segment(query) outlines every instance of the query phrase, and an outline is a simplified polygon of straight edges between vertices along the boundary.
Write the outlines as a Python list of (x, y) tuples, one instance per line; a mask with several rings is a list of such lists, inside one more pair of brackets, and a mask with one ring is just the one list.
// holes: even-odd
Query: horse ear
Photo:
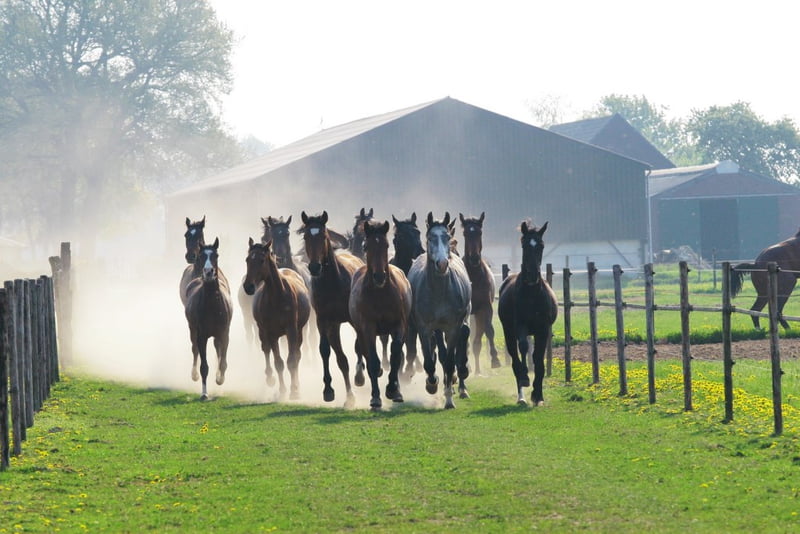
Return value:
[(254, 241), (252, 237), (249, 237), (248, 246), (250, 248), (252, 248), (254, 244)]
[(412, 223), (416, 223), (417, 217), (415, 212), (412, 212), (411, 219), (411, 221)]
[(450, 216), (449, 212), (446, 211), (445, 213), (445, 217), (443, 223), (445, 226), (449, 226), (450, 220)]
[(427, 226), (430, 228), (433, 224), (433, 217), (432, 212), (429, 212), (427, 218)]
[(524, 234), (528, 232), (528, 226), (526, 221), (522, 221), (521, 226), (521, 232)]
[(301, 219), (305, 225), (306, 224), (308, 223), (308, 218), (306, 213), (304, 212), (306, 211), (302, 211), (301, 214)]
[(328, 216), (327, 211), (323, 211), (322, 216), (322, 222), (323, 224), (327, 224), (328, 220)]
[(203, 228), (204, 228), (206, 216), (204, 215), (200, 222), (200, 227)]
[(394, 224), (396, 225), (398, 224), (398, 220), (396, 219), (394, 215), (392, 215), (392, 219)]
[(465, 220), (463, 215), (460, 211), (459, 213), (459, 219), (462, 225), (466, 224), (465, 223)]
[(388, 221), (385, 221), (383, 225), (381, 227), (381, 232), (385, 234), (388, 233), (389, 229), (389, 225), (390, 226)]
[(191, 221), (190, 221), (189, 217), (186, 217), (185, 223), (187, 227), (187, 228), (191, 225)]
[(548, 222), (545, 222), (543, 226), (540, 229), (539, 233), (543, 235), (546, 230), (548, 225), (549, 220)]
[(264, 243), (265, 248), (269, 250), (271, 248), (273, 241), (274, 240), (270, 239), (268, 241)]
[(481, 214), (479, 218), (480, 223), (482, 224), (484, 220), (485, 216), (485, 212), (481, 212)]
[(369, 217), (373, 217), (374, 209), (375, 208), (370, 208), (368, 215)]
[(291, 223), (292, 219), (292, 215), (290, 215), (286, 221), (287, 226)]
[(271, 217), (269, 217), (266, 219), (262, 217), (261, 218), (262, 223), (265, 228), (269, 228), (271, 224)]
[(215, 250), (218, 249), (219, 245), (219, 239), (220, 238), (216, 237), (214, 242), (213, 247)]
[(360, 210), (359, 216), (362, 218), (366, 216), (365, 211), (363, 207)]

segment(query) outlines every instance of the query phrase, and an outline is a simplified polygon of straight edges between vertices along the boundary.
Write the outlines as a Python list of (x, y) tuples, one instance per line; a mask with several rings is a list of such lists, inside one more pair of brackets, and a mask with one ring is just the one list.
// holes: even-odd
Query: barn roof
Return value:
[(800, 195), (800, 188), (759, 174), (743, 170), (734, 161), (726, 160), (718, 163), (652, 171), (649, 178), (649, 196), (664, 198), (708, 198), (754, 196), (793, 196)]
[(657, 149), (636, 129), (623, 117), (619, 113), (604, 117), (587, 119), (551, 126), (550, 131), (609, 150), (618, 154), (646, 163), (654, 169), (675, 168), (674, 164)]

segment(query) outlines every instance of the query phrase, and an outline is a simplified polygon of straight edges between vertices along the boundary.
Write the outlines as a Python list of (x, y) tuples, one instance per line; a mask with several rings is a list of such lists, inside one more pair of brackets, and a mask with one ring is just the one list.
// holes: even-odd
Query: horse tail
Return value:
[(731, 268), (730, 273), (730, 285), (731, 297), (734, 297), (741, 291), (746, 270), (751, 269), (755, 269), (756, 265), (753, 263), (741, 263)]

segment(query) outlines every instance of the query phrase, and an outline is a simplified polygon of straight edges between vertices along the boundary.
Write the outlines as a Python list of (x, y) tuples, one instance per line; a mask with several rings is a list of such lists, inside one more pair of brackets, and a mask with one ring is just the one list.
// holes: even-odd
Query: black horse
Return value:
[[(735, 266), (731, 271), (730, 289), (732, 298), (736, 296), (741, 290), (746, 270), (751, 270), (750, 275), (758, 296), (750, 309), (759, 313), (768, 302), (767, 290), (768, 282), (767, 264), (775, 261), (780, 269), (777, 275), (777, 300), (779, 320), (784, 329), (790, 329), (789, 323), (782, 316), (782, 311), (796, 284), (800, 268), (800, 229), (795, 236), (773, 245), (765, 249), (758, 255), (753, 263), (742, 263)], [(759, 317), (751, 316), (755, 328), (760, 328)]]
[(528, 336), (532, 335), (534, 339), (533, 361), (534, 371), (533, 389), (531, 399), (534, 405), (542, 405), (544, 401), (543, 394), (543, 378), (545, 373), (544, 356), (551, 333), (552, 325), (557, 317), (558, 309), (556, 297), (546, 280), (542, 278), (540, 270), (544, 247), (543, 236), (547, 228), (547, 222), (540, 228), (533, 227), (523, 220), (521, 227), (522, 261), (521, 271), (507, 277), (502, 283), (499, 296), (498, 313), (503, 329), (507, 349), (512, 359), (512, 366), (516, 381), (518, 398), (517, 402), (521, 405), (526, 405), (522, 389), (530, 385), (527, 363), (525, 357), (529, 348)]

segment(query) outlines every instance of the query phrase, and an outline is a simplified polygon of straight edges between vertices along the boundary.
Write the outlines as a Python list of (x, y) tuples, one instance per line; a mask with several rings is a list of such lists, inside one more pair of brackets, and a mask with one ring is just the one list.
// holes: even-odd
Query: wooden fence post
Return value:
[[(548, 377), (552, 376), (552, 325), (549, 330), (550, 332), (548, 336), (546, 352), (546, 376)], [(546, 280), (549, 286), (552, 288), (553, 274), (553, 269), (551, 263), (546, 263)]]
[(570, 290), (570, 282), (571, 272), (567, 266), (563, 270), (563, 281), (562, 285), (563, 289), (564, 329), (565, 346), (564, 347), (565, 375), (565, 382), (571, 382), (571, 312), (572, 304)]
[(690, 270), (686, 261), (679, 261), (680, 275), (680, 303), (682, 342), (682, 360), (684, 392), (684, 411), (692, 411), (691, 357), (690, 350), (690, 335), (689, 314), (691, 310), (689, 302), (688, 289), (688, 274)]
[(597, 305), (595, 281), (595, 277), (597, 270), (594, 262), (587, 262), (588, 287), (589, 309), (590, 336), (591, 344), (592, 374), (592, 384), (596, 384), (600, 382), (599, 365), (597, 322)]
[(60, 310), (63, 316), (63, 320), (60, 324), (61, 352), (65, 362), (71, 362), (73, 357), (72, 330), (72, 286), (71, 282), (72, 278), (71, 267), (71, 250), (69, 242), (62, 242), (60, 252), (61, 263), (60, 268), (61, 272), (59, 278), (60, 287), (56, 289), (57, 298), (61, 301)]
[(22, 316), (22, 281), (18, 279), (11, 282), (5, 282), (8, 303), (10, 307), (10, 317), (12, 318), (9, 330), (12, 338), (9, 344), (11, 360), (10, 371), (10, 385), (12, 428), (13, 437), (12, 454), (17, 455), (21, 454), (21, 444), (26, 437), (25, 415), (24, 401), (25, 397), (24, 390), (24, 376), (22, 334), (20, 327)]
[(781, 368), (780, 358), (778, 328), (779, 322), (777, 300), (777, 293), (778, 283), (777, 276), (779, 269), (776, 262), (770, 262), (767, 264), (768, 276), (768, 291), (770, 350), (772, 373), (772, 388), (774, 419), (774, 435), (782, 435), (783, 429), (781, 378), (783, 372)]
[(732, 371), (734, 363), (732, 355), (731, 318), (733, 311), (731, 304), (730, 285), (731, 267), (730, 262), (722, 262), (722, 278), (721, 282), (722, 290), (722, 325), (723, 347), (723, 370), (725, 415), (724, 422), (729, 423), (733, 421), (733, 384)]
[(8, 469), (10, 462), (10, 440), (9, 417), (8, 403), (9, 397), (8, 389), (9, 379), (8, 367), (9, 361), (8, 355), (7, 314), (8, 307), (6, 297), (6, 290), (0, 287), (0, 472)]
[(616, 334), (617, 340), (617, 353), (618, 359), (619, 381), (620, 386), (619, 395), (623, 396), (628, 394), (627, 377), (625, 355), (625, 347), (626, 343), (625, 339), (624, 320), (623, 313), (624, 303), (622, 295), (621, 282), (621, 276), (623, 272), (620, 265), (616, 264), (613, 267), (615, 302)]
[(655, 344), (655, 312), (656, 308), (654, 300), (654, 277), (653, 264), (649, 263), (644, 266), (645, 276), (645, 304), (646, 326), (647, 348), (648, 388), (649, 403), (653, 405), (656, 401), (655, 376), (655, 357), (656, 353)]
[(33, 355), (31, 337), (31, 283), (29, 279), (22, 279), (22, 295), (23, 305), (22, 324), (23, 338), (25, 398), (24, 404), (25, 408), (25, 425), (26, 429), (32, 427), (34, 423), (34, 402), (33, 379)]

